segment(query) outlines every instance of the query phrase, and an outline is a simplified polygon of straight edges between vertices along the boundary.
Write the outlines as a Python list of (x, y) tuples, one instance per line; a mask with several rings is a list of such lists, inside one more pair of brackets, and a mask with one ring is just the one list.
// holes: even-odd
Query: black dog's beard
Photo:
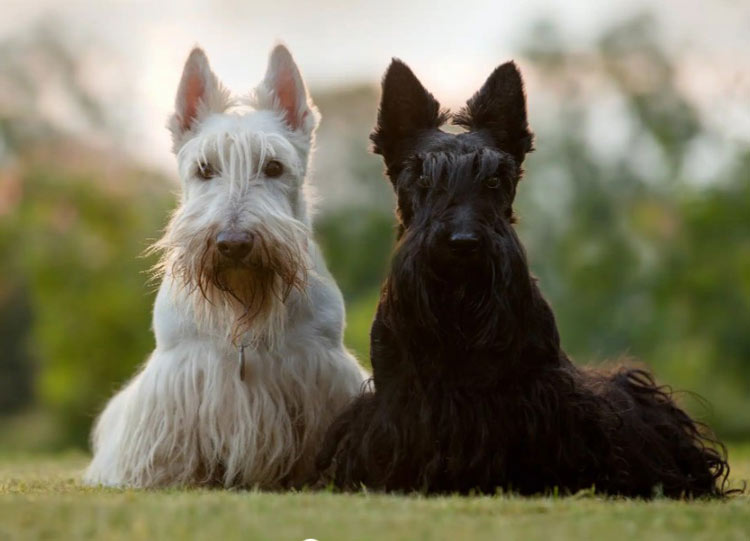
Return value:
[(447, 259), (431, 248), (429, 234), (406, 233), (396, 250), (390, 275), (385, 286), (387, 303), (385, 307), (387, 314), (399, 328), (414, 328), (418, 337), (429, 336), (437, 346), (444, 347), (446, 343), (458, 349), (481, 349), (491, 347), (496, 351), (511, 348), (527, 312), (532, 294), (532, 286), (523, 250), (515, 234), (500, 235), (490, 230), (484, 236), (483, 247), (479, 256), (464, 262)]

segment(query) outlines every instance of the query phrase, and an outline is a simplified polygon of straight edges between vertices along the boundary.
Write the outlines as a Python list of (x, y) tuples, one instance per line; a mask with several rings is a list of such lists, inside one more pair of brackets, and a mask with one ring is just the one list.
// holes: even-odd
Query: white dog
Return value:
[(182, 182), (182, 198), (163, 236), (152, 248), (162, 254), (159, 270), (163, 278), (154, 309), (155, 350), (139, 373), (108, 404), (92, 432), (94, 457), (84, 477), (87, 483), (139, 487), (175, 485), (257, 486), (263, 488), (299, 486), (313, 481), (316, 449), (331, 421), (359, 390), (366, 375), (342, 344), (344, 313), (342, 295), (329, 274), (311, 235), (311, 222), (304, 180), (318, 115), (290, 53), (281, 44), (272, 51), (264, 80), (248, 98), (233, 99), (211, 70), (203, 50), (193, 49), (186, 63), (176, 98), (176, 110), (169, 123)]

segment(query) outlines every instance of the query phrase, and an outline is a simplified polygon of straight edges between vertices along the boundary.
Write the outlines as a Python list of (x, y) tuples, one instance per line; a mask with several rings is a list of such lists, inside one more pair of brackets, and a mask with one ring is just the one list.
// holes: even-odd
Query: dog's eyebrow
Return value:
[(513, 171), (515, 161), (505, 152), (488, 149), (484, 149), (476, 154), (476, 165), (477, 175), (481, 177), (489, 176), (495, 174)]
[(506, 171), (512, 166), (513, 162), (509, 155), (503, 152), (485, 148), (478, 150), (472, 150), (458, 153), (438, 151), (420, 154), (415, 156), (414, 169), (422, 174), (436, 179), (445, 178), (449, 181), (468, 176), (477, 177), (486, 177)]

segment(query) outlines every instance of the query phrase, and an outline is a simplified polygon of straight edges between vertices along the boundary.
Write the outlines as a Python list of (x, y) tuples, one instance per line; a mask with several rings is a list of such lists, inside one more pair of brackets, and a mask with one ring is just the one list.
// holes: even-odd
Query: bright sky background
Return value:
[(729, 78), (746, 90), (750, 87), (750, 2), (723, 0), (664, 0), (660, 2), (640, 0), (581, 0), (553, 3), (536, 0), (483, 2), (472, 0), (442, 2), (419, 0), (364, 2), (331, 0), (300, 2), (288, 0), (257, 1), (225, 0), (214, 2), (187, 0), (183, 2), (78, 0), (64, 2), (45, 0), (3, 0), (0, 38), (19, 34), (42, 19), (60, 26), (74, 41), (100, 43), (104, 50), (94, 58), (91, 76), (104, 94), (118, 96), (131, 116), (132, 149), (145, 161), (171, 171), (173, 160), (169, 152), (169, 138), (163, 124), (171, 109), (184, 58), (195, 43), (204, 47), (218, 76), (235, 91), (253, 88), (263, 74), (268, 51), (274, 42), (281, 39), (290, 47), (312, 89), (360, 82), (377, 83), (391, 56), (398, 56), (410, 63), (427, 87), (436, 93), (446, 106), (456, 106), (476, 89), (495, 65), (512, 57), (530, 24), (543, 17), (556, 21), (564, 33), (584, 50), (592, 37), (609, 24), (649, 7), (664, 28), (664, 39), (670, 48), (685, 54), (701, 74), (701, 65), (726, 65)]

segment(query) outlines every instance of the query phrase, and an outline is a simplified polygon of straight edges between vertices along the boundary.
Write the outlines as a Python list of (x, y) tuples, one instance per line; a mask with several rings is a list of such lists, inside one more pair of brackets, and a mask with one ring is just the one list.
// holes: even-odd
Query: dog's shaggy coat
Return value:
[[(97, 422), (93, 434), (94, 457), (84, 477), (87, 483), (141, 487), (176, 485), (256, 486), (267, 488), (303, 485), (314, 481), (314, 457), (329, 423), (359, 390), (365, 375), (342, 344), (344, 312), (341, 294), (329, 274), (312, 238), (304, 182), (317, 116), (292, 57), (282, 45), (271, 53), (266, 78), (249, 98), (234, 101), (210, 69), (203, 51), (195, 48), (186, 64), (170, 124), (182, 182), (182, 197), (163, 237), (153, 249), (163, 254), (158, 269), (163, 278), (154, 309), (155, 350), (138, 374), (111, 400)], [(222, 252), (220, 237), (244, 239), (247, 255), (227, 257)], [(244, 370), (238, 368), (238, 347), (245, 346)]]
[(398, 200), (399, 235), (390, 273), (383, 288), (371, 336), (374, 389), (362, 394), (331, 427), (318, 463), (342, 489), (368, 488), (394, 491), (457, 492), (511, 490), (527, 495), (557, 490), (567, 494), (593, 487), (599, 492), (646, 498), (659, 493), (672, 497), (724, 494), (728, 469), (723, 447), (674, 402), (668, 389), (657, 385), (648, 371), (632, 368), (598, 370), (575, 367), (561, 348), (554, 316), (529, 272), (523, 248), (514, 230), (512, 206), (525, 155), (532, 147), (521, 77), (513, 62), (499, 66), (453, 120), (467, 131), (454, 136), (439, 129), (449, 117), (404, 64), (395, 59), (385, 75), (377, 126), (372, 136), (376, 153), (382, 154)]

